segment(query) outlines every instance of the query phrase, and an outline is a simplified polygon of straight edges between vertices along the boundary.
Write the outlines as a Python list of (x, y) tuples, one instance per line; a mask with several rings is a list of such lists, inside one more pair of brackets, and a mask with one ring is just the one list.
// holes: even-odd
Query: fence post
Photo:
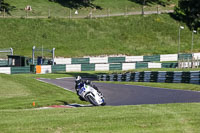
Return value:
[(195, 66), (195, 59), (193, 55), (192, 57), (191, 64), (191, 68), (194, 68)]
[(110, 8), (108, 8), (107, 11), (107, 16), (110, 17)]
[(34, 64), (35, 54), (35, 46), (33, 46), (32, 51), (32, 64)]
[(126, 10), (128, 10), (126, 5), (125, 10), (125, 14), (124, 15), (126, 16), (128, 11)]
[(181, 58), (180, 63), (180, 68), (182, 68), (183, 62), (182, 64), (183, 60)]
[(181, 59), (181, 63), (180, 68), (182, 69), (184, 66), (184, 59)]
[(188, 70), (190, 67), (190, 59), (188, 57)]
[(157, 14), (159, 14), (159, 5), (157, 5)]
[(51, 16), (51, 12), (49, 7), (48, 17), (50, 18)]
[(13, 49), (11, 48), (10, 47), (11, 55), (13, 55)]
[(93, 13), (92, 8), (89, 14), (89, 18), (91, 19), (93, 17)]
[(28, 18), (28, 10), (26, 10), (26, 18)]
[(144, 15), (144, 5), (142, 5), (142, 15)]
[(69, 18), (70, 20), (72, 16), (71, 15), (71, 10), (70, 8), (69, 14)]
[(177, 68), (181, 67), (180, 66), (180, 61), (178, 59), (178, 67)]
[(5, 17), (5, 9), (4, 7), (3, 13), (3, 17)]
[(55, 48), (53, 48), (52, 53), (52, 58), (53, 66), (55, 63), (54, 64), (55, 59)]

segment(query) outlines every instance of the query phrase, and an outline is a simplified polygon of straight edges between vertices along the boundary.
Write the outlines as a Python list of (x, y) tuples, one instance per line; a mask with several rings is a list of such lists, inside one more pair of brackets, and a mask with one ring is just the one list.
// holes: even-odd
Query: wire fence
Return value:
[(148, 14), (152, 14), (169, 13), (173, 12), (173, 8), (171, 7), (167, 7), (155, 6), (151, 7), (147, 6), (140, 6), (142, 7), (133, 8), (135, 7), (129, 8), (131, 7), (126, 7), (119, 9), (113, 9), (109, 8), (103, 9), (100, 10), (95, 8), (93, 9), (85, 9), (81, 10), (71, 9), (57, 9), (45, 8), (41, 10), (35, 10), (31, 8), (29, 9), (16, 9), (9, 13), (4, 10), (0, 12), (0, 17), (3, 18), (49, 18), (53, 17), (58, 18), (94, 18), (101, 17), (120, 16), (133, 15)]
[(178, 68), (199, 68), (200, 66), (200, 58), (196, 58), (192, 57), (193, 58), (181, 59), (178, 61)]

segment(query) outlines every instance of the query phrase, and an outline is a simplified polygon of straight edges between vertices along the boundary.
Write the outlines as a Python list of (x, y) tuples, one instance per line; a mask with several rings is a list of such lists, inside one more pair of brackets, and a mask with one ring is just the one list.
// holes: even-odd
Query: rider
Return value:
[(79, 76), (77, 76), (75, 82), (75, 89), (78, 95), (79, 88), (80, 90), (84, 85), (84, 84), (81, 77)]
[(75, 82), (75, 89), (78, 95), (78, 91), (85, 85), (83, 84), (89, 85), (95, 89), (100, 93), (100, 92), (96, 86), (94, 85), (92, 85), (91, 81), (87, 80), (85, 81), (84, 82), (80, 76), (77, 76)]

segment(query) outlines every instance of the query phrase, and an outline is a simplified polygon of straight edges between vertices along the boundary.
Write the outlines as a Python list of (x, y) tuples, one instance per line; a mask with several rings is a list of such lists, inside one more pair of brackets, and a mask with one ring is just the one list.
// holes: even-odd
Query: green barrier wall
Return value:
[(71, 64), (89, 64), (89, 60), (90, 62), (89, 58), (72, 58)]
[(95, 71), (95, 64), (82, 64), (81, 67), (81, 71)]
[(141, 68), (148, 68), (148, 63), (136, 63), (136, 69)]
[(8, 61), (6, 60), (0, 60), (0, 66), (4, 66), (8, 65)]
[(178, 58), (181, 60), (182, 59), (192, 59), (192, 54), (179, 54)]
[(162, 68), (174, 68), (178, 67), (178, 63), (162, 63)]
[(108, 59), (108, 63), (121, 63), (125, 62), (125, 57), (109, 57)]
[(150, 62), (156, 61), (160, 61), (160, 55), (155, 55), (153, 56), (143, 56), (143, 61)]
[(110, 70), (122, 70), (122, 64), (110, 64), (109, 69)]
[(11, 74), (17, 74), (30, 73), (31, 71), (30, 70), (30, 66), (26, 66), (28, 67), (11, 67)]
[(59, 72), (63, 72), (64, 71), (65, 73), (66, 69), (66, 65), (64, 64), (61, 64), (57, 65), (52, 65), (51, 69), (52, 67), (52, 73)]

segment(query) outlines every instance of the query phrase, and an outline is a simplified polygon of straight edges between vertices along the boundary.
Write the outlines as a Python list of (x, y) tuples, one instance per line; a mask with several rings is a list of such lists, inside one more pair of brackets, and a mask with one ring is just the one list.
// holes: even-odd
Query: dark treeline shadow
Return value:
[(183, 16), (182, 14), (178, 14), (176, 10), (176, 8), (174, 13), (170, 13), (170, 17), (171, 17), (178, 22), (183, 23), (185, 23), (190, 30), (198, 30), (198, 27), (200, 27), (200, 23), (194, 23), (196, 24), (192, 23), (195, 21), (193, 19), (189, 18), (187, 17), (189, 16)]
[(169, 4), (170, 0), (128, 0), (142, 5), (149, 5), (154, 3), (162, 6), (165, 6)]
[(200, 18), (199, 14), (200, 10), (200, 1), (198, 0), (192, 0), (188, 1), (184, 0), (186, 1), (179, 1), (178, 6), (177, 5), (174, 9), (174, 13), (170, 15), (171, 17), (177, 21), (182, 22), (180, 23), (185, 23), (190, 29), (191, 30), (199, 30), (200, 24)]
[(11, 5), (5, 2), (3, 1), (5, 0), (0, 0), (1, 4), (0, 2), (0, 11), (4, 12), (4, 10), (7, 14), (11, 15), (10, 11), (14, 10), (16, 7), (15, 6), (11, 6)]
[(99, 6), (92, 3), (92, 1), (95, 1), (93, 0), (48, 0), (51, 2), (56, 2), (65, 7), (67, 7), (73, 9), (87, 8), (88, 7), (99, 9), (101, 10), (103, 8)]

